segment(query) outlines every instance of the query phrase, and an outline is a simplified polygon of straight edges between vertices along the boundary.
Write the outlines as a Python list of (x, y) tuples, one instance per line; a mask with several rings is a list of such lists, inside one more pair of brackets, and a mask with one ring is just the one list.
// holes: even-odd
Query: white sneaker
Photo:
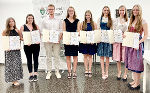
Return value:
[(51, 72), (48, 72), (46, 76), (46, 79), (50, 79), (51, 75)]
[(57, 78), (61, 78), (61, 75), (58, 70), (57, 72), (56, 70), (55, 74)]

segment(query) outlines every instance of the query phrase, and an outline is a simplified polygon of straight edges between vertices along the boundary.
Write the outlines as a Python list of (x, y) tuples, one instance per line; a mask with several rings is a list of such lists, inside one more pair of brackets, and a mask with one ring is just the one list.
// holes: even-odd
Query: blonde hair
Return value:
[(16, 23), (14, 19), (15, 18), (9, 17), (6, 21), (6, 27), (3, 33), (4, 33), (5, 36), (9, 36), (10, 35), (10, 31), (11, 31), (9, 23), (10, 23), (10, 20), (13, 20), (14, 22), (14, 27), (13, 25), (14, 29), (18, 29), (16, 27)]
[[(108, 6), (104, 6), (102, 10), (105, 8), (108, 8), (109, 12), (108, 16), (108, 20), (107, 27), (111, 28), (112, 26), (112, 22), (110, 9)], [(104, 15), (104, 13), (102, 12), (101, 19)]]
[(55, 6), (53, 4), (49, 4), (48, 7), (54, 7), (55, 10)]
[(87, 24), (86, 13), (90, 13), (91, 16), (90, 21), (92, 28), (92, 30), (95, 30), (94, 23), (92, 16), (92, 14), (90, 10), (87, 10), (85, 13), (85, 17), (83, 23), (82, 30), (87, 30)]
[(69, 8), (72, 8), (74, 11), (73, 19), (75, 20), (76, 18), (76, 13), (74, 7), (70, 6), (67, 10), (67, 14), (66, 18), (69, 18)]
[[(125, 13), (124, 18), (127, 23), (128, 19), (127, 11), (126, 7), (123, 5), (122, 4), (119, 8), (120, 11), (120, 8), (123, 8), (121, 7), (125, 8)], [(119, 15), (120, 17), (120, 14)]]
[(134, 7), (138, 7), (139, 10), (138, 19), (135, 25), (136, 32), (139, 33), (142, 31), (142, 10), (141, 6), (137, 4), (138, 5), (134, 5), (132, 9), (131, 18), (130, 16), (130, 21), (128, 29), (129, 31), (132, 26), (133, 21), (135, 20), (135, 16), (133, 14), (133, 9)]

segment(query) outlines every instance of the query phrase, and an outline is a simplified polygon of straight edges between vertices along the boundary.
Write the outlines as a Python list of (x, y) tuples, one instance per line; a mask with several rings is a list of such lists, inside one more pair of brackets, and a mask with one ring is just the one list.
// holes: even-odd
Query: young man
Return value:
[[(46, 52), (47, 60), (47, 72), (48, 70), (46, 77), (46, 79), (50, 79), (51, 75), (52, 67), (52, 53), (54, 57), (55, 73), (55, 74), (57, 78), (61, 78), (61, 76), (59, 72), (59, 67), (60, 59), (59, 61), (60, 57), (59, 55), (60, 49), (60, 43), (45, 42), (44, 44)], [(49, 5), (48, 6), (48, 10), (49, 16), (47, 16), (47, 17), (43, 19), (42, 26), (42, 30), (45, 29), (49, 30), (52, 31), (50, 30), (56, 31), (60, 31), (61, 33), (62, 29), (62, 20), (54, 17), (56, 16), (54, 15), (55, 11), (55, 6), (51, 4)], [(59, 37), (59, 42), (60, 42), (62, 34), (62, 32)]]

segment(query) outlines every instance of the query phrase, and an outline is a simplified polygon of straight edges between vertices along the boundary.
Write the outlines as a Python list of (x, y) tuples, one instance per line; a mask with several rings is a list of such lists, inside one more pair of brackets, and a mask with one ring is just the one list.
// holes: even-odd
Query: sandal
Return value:
[(90, 72), (89, 75), (89, 77), (92, 77), (92, 72)]
[(126, 76), (122, 79), (125, 83), (127, 80), (127, 75), (125, 75)]
[(68, 74), (67, 78), (70, 79), (71, 79), (72, 74), (70, 73), (72, 72), (68, 72)]
[(88, 76), (89, 74), (87, 69), (84, 74), (86, 75), (84, 76)]
[(76, 72), (73, 72), (73, 79), (76, 79), (77, 77)]
[(108, 78), (108, 72), (106, 72), (105, 77)]
[(17, 83), (14, 83), (11, 85), (15, 86), (19, 86), (20, 85), (19, 82), (15, 82)]
[(102, 79), (106, 80), (104, 79), (106, 79), (105, 73), (102, 73)]

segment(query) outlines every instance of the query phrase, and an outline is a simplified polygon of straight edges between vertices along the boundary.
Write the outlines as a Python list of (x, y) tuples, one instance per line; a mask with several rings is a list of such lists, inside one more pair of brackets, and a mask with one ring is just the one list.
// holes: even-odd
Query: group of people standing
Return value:
[[(147, 24), (142, 17), (142, 10), (140, 5), (133, 5), (131, 16), (129, 22), (128, 19), (127, 10), (125, 6), (121, 5), (119, 8), (119, 17), (113, 20), (111, 17), (111, 12), (108, 6), (103, 6), (101, 17), (99, 18), (97, 23), (94, 22), (91, 11), (89, 10), (86, 11), (84, 17), (84, 21), (80, 23), (79, 19), (77, 19), (76, 13), (73, 7), (68, 7), (66, 19), (62, 20), (55, 17), (54, 12), (55, 14), (55, 7), (53, 4), (49, 4), (47, 10), (50, 16), (45, 17), (42, 22), (41, 33), (42, 29), (55, 30), (60, 31), (61, 34), (59, 36), (59, 43), (55, 43), (45, 42), (44, 46), (46, 50), (47, 62), (47, 72), (46, 79), (50, 79), (52, 70), (52, 55), (54, 58), (55, 74), (57, 78), (61, 78), (61, 74), (59, 72), (60, 58), (59, 54), (60, 50), (60, 42), (63, 38), (62, 39), (63, 34), (61, 31), (74, 32), (79, 32), (80, 36), (80, 30), (85, 31), (93, 31), (99, 29), (108, 31), (112, 29), (113, 30), (120, 30), (124, 33), (126, 31), (137, 33), (140, 33), (139, 42), (139, 49), (129, 47), (125, 47), (120, 43), (116, 43), (112, 44), (101, 42), (96, 44), (94, 43), (89, 44), (83, 43), (79, 43), (79, 45), (64, 45), (65, 49), (65, 53), (68, 70), (68, 74), (67, 78), (70, 79), (72, 78), (76, 80), (77, 76), (76, 71), (77, 67), (78, 57), (78, 51), (84, 55), (85, 76), (92, 77), (92, 55), (97, 54), (97, 56), (100, 56), (100, 60), (102, 75), (102, 79), (107, 79), (109, 75), (109, 59), (111, 56), (113, 60), (117, 62), (117, 70), (118, 68), (117, 80), (121, 80), (121, 62), (125, 62), (125, 69), (123, 77), (123, 81), (127, 81), (127, 71), (130, 70), (133, 72), (133, 78), (134, 76), (133, 82), (129, 83), (128, 86), (131, 89), (140, 89), (140, 74), (144, 71), (143, 60), (143, 53), (144, 47), (143, 43), (146, 39), (148, 35), (148, 31)], [(6, 82), (13, 82), (13, 85), (19, 85), (18, 79), (19, 80), (23, 78), (22, 62), (21, 57), (20, 50), (9, 50), (5, 52), (5, 78)], [(1, 35), (5, 36), (20, 36), (20, 39), (23, 40), (22, 31), (30, 31), (39, 30), (38, 24), (35, 24), (34, 16), (32, 14), (28, 14), (26, 18), (26, 24), (23, 25), (20, 30), (17, 30), (15, 20), (12, 18), (8, 18), (6, 22), (6, 28)], [(26, 56), (27, 60), (27, 64), (30, 76), (29, 77), (29, 81), (37, 81), (38, 77), (37, 78), (38, 66), (38, 59), (40, 48), (40, 42), (36, 44), (24, 45), (24, 49)], [(34, 66), (34, 72), (32, 69), (32, 56), (33, 54)], [(73, 56), (73, 69), (71, 69), (71, 56)], [(127, 37), (123, 33), (123, 38)], [(104, 65), (104, 59), (107, 62)], [(142, 37), (143, 32), (144, 36)]]

